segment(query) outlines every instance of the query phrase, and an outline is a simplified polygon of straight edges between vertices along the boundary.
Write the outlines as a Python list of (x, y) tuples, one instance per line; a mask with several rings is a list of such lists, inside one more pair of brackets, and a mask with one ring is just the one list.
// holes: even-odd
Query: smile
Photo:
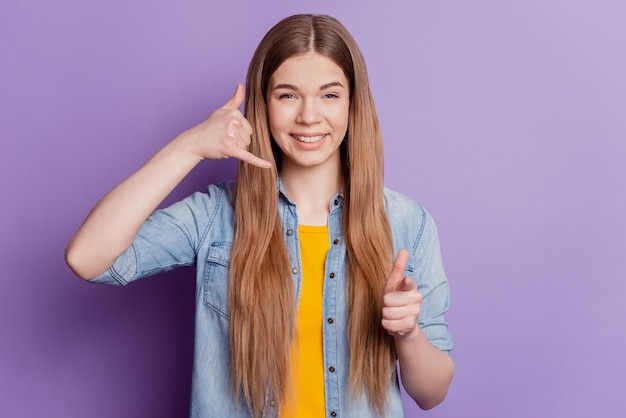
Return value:
[(326, 136), (325, 134), (313, 136), (308, 136), (296, 135), (292, 134), (291, 136), (301, 142), (309, 143), (313, 143), (317, 142), (321, 140)]

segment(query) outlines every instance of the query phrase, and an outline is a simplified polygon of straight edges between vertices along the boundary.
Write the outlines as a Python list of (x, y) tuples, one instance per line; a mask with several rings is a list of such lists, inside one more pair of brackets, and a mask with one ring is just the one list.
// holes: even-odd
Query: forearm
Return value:
[(67, 245), (65, 256), (69, 267), (82, 279), (91, 279), (104, 272), (115, 260), (118, 256), (130, 246), (139, 229), (146, 219), (176, 186), (195, 166), (201, 159), (190, 150), (182, 134), (164, 147), (145, 164), (101, 199), (91, 211), (77, 232)]
[(123, 251), (131, 245), (137, 233), (147, 218), (186, 175), (203, 159), (221, 159), (234, 157), (253, 165), (267, 169), (272, 165), (247, 151), (251, 140), (252, 128), (238, 109), (244, 98), (244, 90), (242, 85), (238, 84), (235, 94), (224, 106), (216, 110), (203, 122), (184, 132), (162, 149), (141, 168), (106, 195), (92, 210), (66, 248), (66, 262), (78, 276), (87, 279), (96, 277), (105, 271)]
[(402, 337), (398, 336), (394, 338), (396, 352), (399, 360), (400, 370), (403, 385), (406, 391), (422, 409), (430, 409), (442, 402), (445, 398), (454, 373), (454, 364), (449, 355), (433, 346), (418, 326), (408, 335)]

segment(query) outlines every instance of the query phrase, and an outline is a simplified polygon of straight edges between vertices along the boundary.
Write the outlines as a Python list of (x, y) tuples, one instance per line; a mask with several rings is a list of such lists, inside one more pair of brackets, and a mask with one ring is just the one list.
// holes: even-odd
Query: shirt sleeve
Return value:
[(155, 211), (143, 224), (130, 247), (119, 256), (112, 265), (101, 275), (91, 280), (90, 282), (120, 286), (124, 286), (131, 282), (140, 278), (171, 270), (177, 267), (195, 264), (197, 251), (209, 228), (217, 210), (223, 191), (215, 186), (210, 186), (206, 192), (198, 192), (166, 208)]
[(413, 246), (412, 262), (413, 268), (413, 279), (418, 283), (418, 289), (423, 297), (418, 323), (425, 335), (433, 345), (441, 350), (449, 352), (453, 346), (453, 341), (444, 315), (450, 307), (450, 291), (448, 281), (444, 272), (437, 229), (434, 220), (424, 208), (420, 208), (422, 213), (422, 218), (418, 234)]

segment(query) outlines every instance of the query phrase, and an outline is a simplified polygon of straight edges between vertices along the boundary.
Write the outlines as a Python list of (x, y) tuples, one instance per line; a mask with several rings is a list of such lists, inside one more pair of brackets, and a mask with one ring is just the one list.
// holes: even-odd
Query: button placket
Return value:
[(340, 363), (337, 347), (340, 337), (339, 331), (344, 328), (339, 323), (338, 303), (343, 300), (339, 292), (343, 285), (344, 279), (342, 275), (343, 240), (341, 218), (341, 201), (338, 195), (330, 201), (330, 214), (328, 219), (329, 233), (329, 247), (325, 267), (324, 294), (324, 316), (326, 323), (324, 327), (324, 359), (325, 366), (324, 375), (326, 387), (326, 416), (335, 418), (339, 415), (340, 405), (341, 382), (343, 374), (337, 368)]

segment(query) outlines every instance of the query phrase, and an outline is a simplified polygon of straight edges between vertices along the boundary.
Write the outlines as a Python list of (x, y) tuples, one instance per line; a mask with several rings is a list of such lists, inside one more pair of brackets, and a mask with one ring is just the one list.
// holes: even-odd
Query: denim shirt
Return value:
[[(156, 211), (144, 223), (130, 248), (124, 252), (106, 272), (91, 282), (115, 285), (125, 285), (137, 279), (181, 266), (196, 265), (196, 306), (195, 339), (190, 417), (250, 417), (242, 396), (237, 406), (232, 393), (230, 367), (228, 287), (229, 265), (234, 232), (233, 183), (209, 186), (205, 192), (198, 192), (166, 209)], [(326, 256), (323, 290), (323, 346), (326, 417), (374, 417), (378, 415), (369, 406), (366, 394), (349, 397), (349, 357), (347, 333), (346, 288), (346, 250), (342, 234), (342, 210), (343, 196), (340, 192), (331, 200), (328, 221), (330, 247)], [(394, 239), (395, 253), (404, 248), (408, 249), (410, 255), (405, 274), (416, 281), (423, 300), (418, 321), (424, 333), (433, 345), (444, 351), (452, 350), (452, 341), (444, 315), (449, 306), (449, 289), (442, 265), (436, 226), (426, 210), (402, 194), (385, 189), (384, 202)], [(278, 209), (283, 223), (284, 239), (288, 252), (298, 302), (302, 281), (297, 229), (298, 223), (295, 205), (287, 196), (279, 181)], [(390, 379), (390, 388), (385, 413), (388, 418), (403, 417), (399, 383)], [(273, 399), (268, 395), (265, 417), (275, 417), (278, 413)]]

